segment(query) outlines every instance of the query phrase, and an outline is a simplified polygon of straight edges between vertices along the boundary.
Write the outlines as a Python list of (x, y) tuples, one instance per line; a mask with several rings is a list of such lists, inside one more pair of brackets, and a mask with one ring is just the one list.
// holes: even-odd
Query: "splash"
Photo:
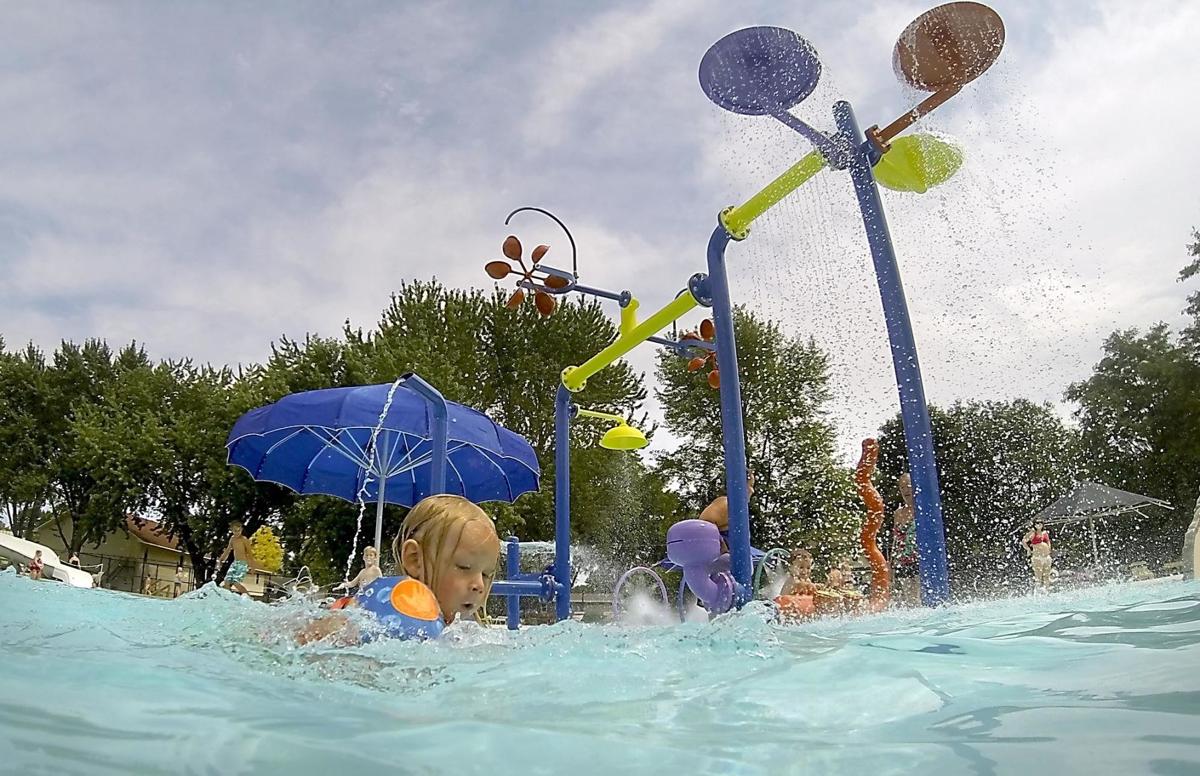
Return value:
[[(368, 487), (374, 473), (386, 477), (385, 467), (386, 463), (378, 454), (378, 436), (382, 430), (394, 398), (395, 392), (402, 383), (404, 378), (398, 378), (391, 385), (376, 425), (372, 430), (365, 452), (376, 464), (380, 472), (364, 471), (362, 484), (356, 495), (359, 509), (357, 515), (355, 532), (351, 550), (347, 558), (344, 574), (344, 580), (349, 580), (352, 567), (358, 552), (358, 543), (366, 507), (365, 499)], [(381, 548), (375, 548), (381, 552)]]

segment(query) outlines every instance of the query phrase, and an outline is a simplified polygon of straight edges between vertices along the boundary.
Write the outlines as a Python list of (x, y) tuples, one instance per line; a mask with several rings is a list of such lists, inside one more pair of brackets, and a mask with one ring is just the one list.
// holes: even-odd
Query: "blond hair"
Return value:
[[(410, 539), (417, 541), (421, 548), (425, 579), (419, 580), (435, 591), (443, 563), (448, 562), (457, 548), (467, 524), (483, 522), (494, 536), (495, 528), (490, 517), (474, 503), (462, 497), (454, 495), (438, 495), (425, 498), (410, 510), (392, 544), (392, 552), (397, 572), (402, 575), (406, 573), (403, 567), (402, 550), (404, 543)], [(491, 583), (490, 578), (485, 582), (484, 602), (490, 594)], [(476, 612), (476, 620), (483, 622), (484, 606)]]

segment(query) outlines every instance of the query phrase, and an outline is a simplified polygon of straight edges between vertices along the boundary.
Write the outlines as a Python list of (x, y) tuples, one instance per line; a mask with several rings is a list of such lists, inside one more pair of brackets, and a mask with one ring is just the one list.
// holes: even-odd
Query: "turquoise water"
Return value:
[(353, 649), (291, 646), (287, 634), (304, 615), (297, 607), (266, 606), (208, 588), (173, 602), (36, 582), (0, 573), (0, 772), (34, 774), (168, 774), (567, 773), (779, 774), (783, 773), (1200, 774), (1200, 584), (1173, 581), (1121, 586), (794, 627), (777, 626), (758, 607), (703, 626), (629, 627), (564, 624), (518, 632), (455, 626), (441, 643), (380, 642)]

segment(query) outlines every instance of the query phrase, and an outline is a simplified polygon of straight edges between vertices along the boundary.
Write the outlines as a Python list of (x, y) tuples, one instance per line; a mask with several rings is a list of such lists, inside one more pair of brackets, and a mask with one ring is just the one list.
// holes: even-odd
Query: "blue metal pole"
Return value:
[[(506, 560), (506, 580), (517, 581), (520, 573), (520, 548), (518, 539), (514, 536), (509, 536), (506, 541), (507, 545)], [(520, 594), (512, 593), (506, 596), (506, 622), (508, 630), (517, 630), (520, 622)]]
[(849, 102), (835, 103), (834, 114), (839, 130), (853, 144), (849, 168), (861, 211), (877, 277), (891, 349), (907, 446), (910, 474), (914, 488), (915, 516), (923, 603), (932, 606), (949, 600), (948, 574), (941, 505), (929, 416), (910, 318), (893, 246), (872, 168), (872, 148), (861, 132)]
[(719, 224), (710, 238), (707, 249), (708, 277), (716, 335), (717, 357), (720, 370), (720, 400), (729, 523), (729, 547), (731, 559), (731, 573), (741, 588), (735, 590), (734, 606), (740, 606), (748, 600), (753, 570), (751, 561), (745, 440), (734, 325), (724, 254), (731, 236)]
[(556, 620), (561, 621), (570, 618), (571, 591), (570, 576), (570, 430), (571, 392), (560, 382), (557, 389), (555, 405), (555, 542), (554, 577), (560, 588), (555, 600), (556, 608)]
[(538, 574), (521, 574), (518, 580), (496, 580), (491, 587), (492, 595), (507, 597), (512, 595), (537, 597), (545, 601), (549, 601), (551, 596), (544, 581)]
[(405, 385), (409, 385), (427, 400), (432, 410), (432, 440), (430, 495), (446, 493), (447, 448), (448, 444), (448, 414), (445, 399), (439, 391), (415, 373), (408, 373), (402, 378)]

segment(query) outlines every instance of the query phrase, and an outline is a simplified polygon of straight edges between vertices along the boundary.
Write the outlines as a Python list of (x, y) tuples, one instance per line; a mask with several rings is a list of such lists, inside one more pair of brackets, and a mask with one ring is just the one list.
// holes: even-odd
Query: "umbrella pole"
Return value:
[(431, 459), (430, 495), (447, 494), (446, 483), (448, 435), (448, 413), (446, 401), (441, 393), (429, 383), (411, 371), (400, 378), (407, 385), (428, 401), (432, 411), (431, 436)]
[[(381, 478), (379, 486), (377, 502), (375, 531), (374, 538), (374, 545), (377, 551), (381, 551), (383, 514), (384, 508), (384, 501), (386, 486), (386, 478)], [(398, 563), (400, 559), (393, 559), (394, 562)]]
[(1098, 567), (1099, 565), (1098, 548), (1095, 528), (1094, 517), (1089, 517), (1089, 530), (1090, 528), (1092, 547), (1093, 551), (1094, 565)]

